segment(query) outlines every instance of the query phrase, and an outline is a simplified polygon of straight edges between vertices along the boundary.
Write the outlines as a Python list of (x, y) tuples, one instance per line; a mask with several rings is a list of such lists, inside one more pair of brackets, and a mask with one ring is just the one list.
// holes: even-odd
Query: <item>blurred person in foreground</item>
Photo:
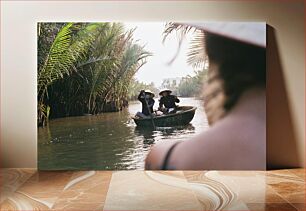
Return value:
[(208, 78), (203, 88), (204, 107), (210, 127), (210, 128), (190, 140), (184, 141), (176, 141), (159, 143), (154, 146), (149, 153), (146, 159), (145, 168), (153, 170), (266, 170), (266, 90), (266, 32), (265, 34), (266, 25), (262, 23), (220, 23), (187, 24), (204, 31), (205, 52), (208, 57), (209, 67), (208, 74)]

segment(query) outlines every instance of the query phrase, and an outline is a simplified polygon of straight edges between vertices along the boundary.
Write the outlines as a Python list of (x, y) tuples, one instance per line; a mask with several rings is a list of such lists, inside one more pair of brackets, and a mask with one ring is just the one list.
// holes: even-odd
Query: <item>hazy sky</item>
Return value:
[(163, 36), (162, 34), (164, 30), (165, 26), (165, 22), (125, 22), (124, 24), (127, 29), (138, 27), (137, 28), (134, 33), (135, 40), (139, 40), (138, 44), (144, 44), (146, 45), (145, 49), (153, 54), (153, 56), (149, 57), (146, 64), (142, 67), (138, 71), (135, 76), (137, 80), (147, 83), (154, 82), (157, 87), (161, 85), (163, 78), (171, 78), (182, 77), (188, 75), (194, 75), (193, 68), (186, 63), (186, 54), (188, 50), (188, 43), (191, 36), (187, 36), (182, 45), (179, 54), (173, 63), (170, 66), (168, 63), (175, 55), (177, 51), (179, 43), (175, 32), (170, 35), (169, 36), (164, 44), (162, 42)]

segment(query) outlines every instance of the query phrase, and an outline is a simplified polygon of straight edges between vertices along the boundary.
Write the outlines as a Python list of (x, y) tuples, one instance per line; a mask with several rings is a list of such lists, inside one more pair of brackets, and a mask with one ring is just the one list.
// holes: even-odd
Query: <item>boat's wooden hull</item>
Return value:
[[(173, 114), (169, 114), (160, 116), (155, 116), (153, 119), (155, 126), (162, 127), (168, 127), (182, 125), (186, 125), (190, 123), (193, 118), (195, 113), (196, 107), (188, 106), (183, 106), (179, 107), (177, 112)], [(153, 126), (152, 119), (150, 118), (139, 118), (133, 117), (134, 120), (137, 126), (142, 127), (151, 127)]]

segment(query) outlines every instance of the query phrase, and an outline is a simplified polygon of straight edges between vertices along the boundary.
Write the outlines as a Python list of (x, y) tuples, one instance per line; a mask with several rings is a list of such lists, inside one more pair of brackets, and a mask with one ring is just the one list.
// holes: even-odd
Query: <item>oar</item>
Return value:
[(155, 127), (156, 129), (155, 124), (153, 118), (153, 116), (149, 108), (149, 106), (145, 96), (145, 93), (143, 93), (143, 96), (148, 110), (151, 118), (152, 124), (155, 130)]

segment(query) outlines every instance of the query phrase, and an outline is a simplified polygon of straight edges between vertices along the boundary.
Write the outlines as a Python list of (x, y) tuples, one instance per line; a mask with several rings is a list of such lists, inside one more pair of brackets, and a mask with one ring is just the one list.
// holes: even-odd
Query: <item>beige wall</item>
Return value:
[(277, 140), (273, 140), (273, 154), (286, 160), (286, 147), (294, 147), (293, 152), (297, 149), (301, 165), (304, 160), (305, 109), (305, 75), (304, 71), (305, 61), (304, 5), (295, 1), (282, 1), (275, 3), (238, 0), (240, 1), (195, 1), (163, 2), (159, 1), (151, 2), (141, 1), (127, 2), (123, 1), (113, 2), (100, 2), (96, 1), (90, 2), (71, 1), (63, 2), (58, 1), (50, 2), (42, 2), (38, 1), (30, 2), (1, 1), (1, 160), (4, 167), (36, 167), (36, 148), (37, 139), (36, 134), (37, 130), (36, 123), (36, 21), (165, 21), (169, 20), (177, 21), (265, 21), (274, 28), (279, 54), (280, 63), (286, 87), (283, 91), (287, 91), (289, 101), (288, 108), (292, 118), (293, 132), (291, 137), (295, 140), (290, 140), (283, 146), (282, 151), (275, 153), (277, 148)]

